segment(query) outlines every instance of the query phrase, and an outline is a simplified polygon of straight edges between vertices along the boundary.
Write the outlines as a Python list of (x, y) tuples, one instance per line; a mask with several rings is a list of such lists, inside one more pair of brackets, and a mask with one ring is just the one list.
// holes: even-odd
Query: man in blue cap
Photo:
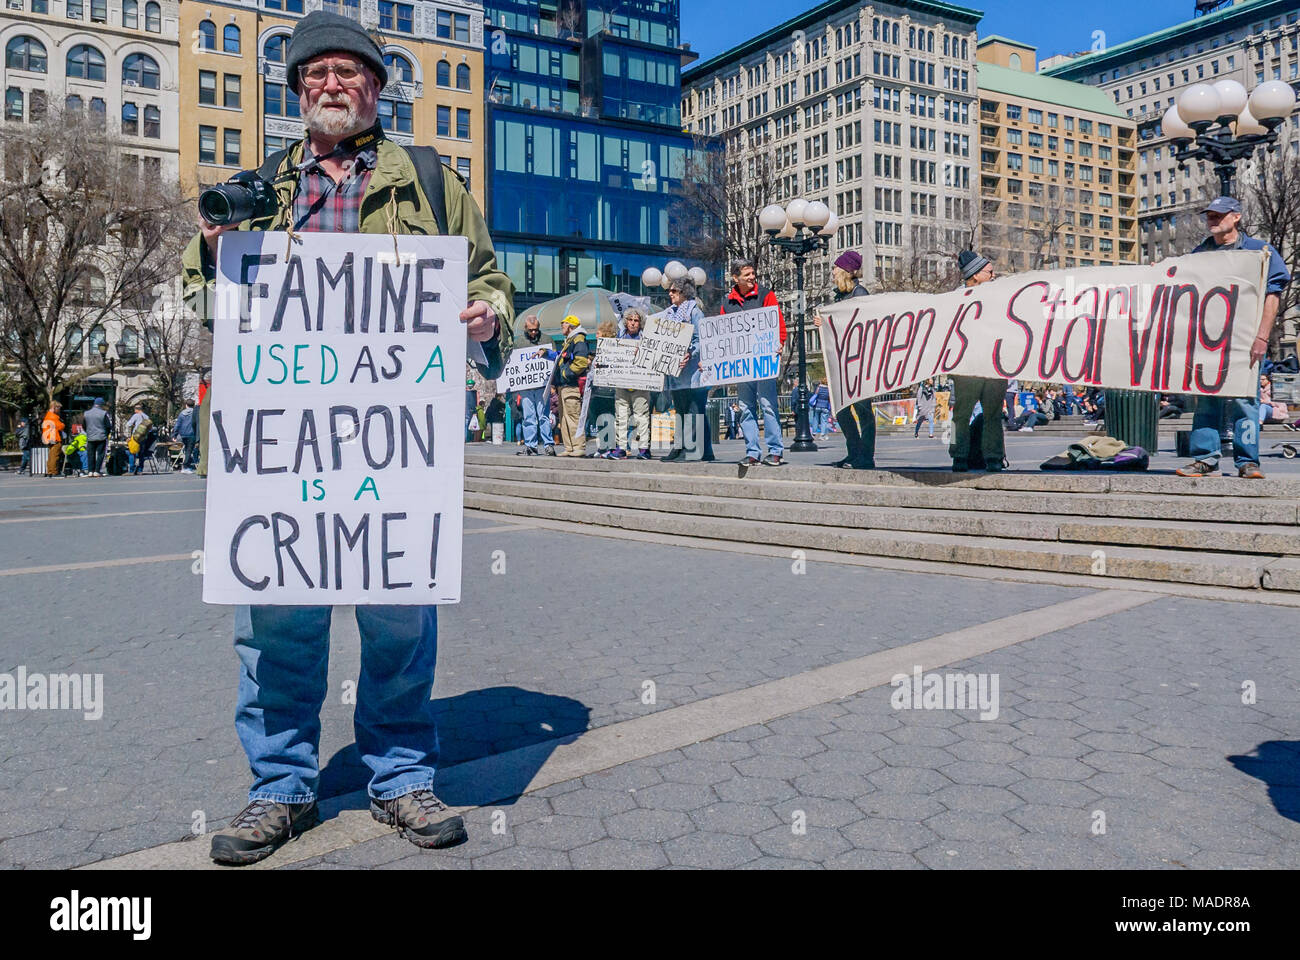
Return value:
[[(1233, 423), (1233, 451), (1239, 477), (1249, 479), (1263, 478), (1259, 463), (1259, 383), (1256, 375), (1254, 397), (1198, 397), (1192, 425), (1189, 451), (1195, 462), (1176, 471), (1180, 477), (1202, 477), (1217, 474), (1221, 450), (1220, 429), (1225, 409), (1229, 410)], [(1210, 235), (1190, 252), (1265, 250), (1269, 257), (1263, 313), (1250, 353), (1251, 367), (1256, 367), (1267, 354), (1271, 330), (1280, 307), (1280, 294), (1292, 279), (1280, 255), (1266, 242), (1246, 235), (1240, 228), (1242, 208), (1238, 200), (1222, 195), (1203, 210)]]

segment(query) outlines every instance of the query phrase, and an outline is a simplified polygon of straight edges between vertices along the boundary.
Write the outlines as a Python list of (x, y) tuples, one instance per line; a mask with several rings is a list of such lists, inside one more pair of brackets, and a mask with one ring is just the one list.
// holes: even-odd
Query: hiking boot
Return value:
[(544, 453), (547, 456), (558, 456), (553, 446), (549, 444), (545, 446)]
[(683, 458), (685, 456), (685, 452), (684, 448), (678, 448), (673, 450), (667, 455), (660, 458), (660, 462), (673, 462)]
[(461, 816), (444, 817), (449, 808), (430, 790), (420, 789), (387, 801), (370, 800), (370, 813), (377, 822), (394, 827), (401, 836), (420, 847), (429, 848), (444, 848), (457, 845), (468, 840)]
[(319, 822), (319, 813), (316, 801), (296, 804), (288, 804), (261, 799), (251, 801), (235, 818), (228, 827), (212, 836), (210, 856), (215, 862), (233, 865), (247, 865), (264, 859), (289, 840), (299, 835)]
[(1183, 477), (1205, 477), (1217, 474), (1217, 466), (1205, 461), (1197, 460), (1187, 466), (1176, 469), (1176, 475)]
[(780, 455), (770, 454), (768, 456), (764, 457), (761, 463), (767, 466), (780, 466), (784, 464), (784, 461)]
[(760, 465), (760, 462), (757, 458), (746, 456), (739, 461), (739, 465), (746, 467), (750, 467)]
[(1263, 479), (1264, 475), (1259, 465), (1255, 463), (1248, 463), (1239, 467), (1238, 474), (1239, 478), (1252, 479)]

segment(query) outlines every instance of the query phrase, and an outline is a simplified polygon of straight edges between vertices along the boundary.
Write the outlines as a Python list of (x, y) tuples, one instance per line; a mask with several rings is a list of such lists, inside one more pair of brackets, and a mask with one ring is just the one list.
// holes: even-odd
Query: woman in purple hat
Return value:
[[(836, 420), (846, 440), (847, 455), (832, 466), (847, 469), (875, 469), (874, 452), (876, 428), (872, 400), (868, 398), (854, 403), (836, 412)], [(867, 296), (869, 292), (861, 283), (863, 261), (861, 255), (850, 250), (840, 254), (833, 264), (831, 273), (836, 289), (835, 301)], [(815, 315), (814, 326), (820, 329), (823, 319)]]

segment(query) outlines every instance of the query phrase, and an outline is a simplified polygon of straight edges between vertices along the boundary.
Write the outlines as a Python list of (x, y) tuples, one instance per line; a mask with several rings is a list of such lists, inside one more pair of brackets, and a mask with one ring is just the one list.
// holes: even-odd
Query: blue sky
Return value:
[[(1059, 53), (1093, 49), (1093, 31), (1101, 30), (1110, 46), (1192, 18), (1194, 0), (1100, 0), (1075, 7), (1038, 0), (990, 0), (986, 4), (968, 0), (963, 4), (985, 12), (976, 30), (980, 37), (997, 34), (1037, 46), (1039, 59)], [(813, 0), (797, 0), (793, 3), (776, 0), (681, 0), (682, 37), (705, 59), (817, 5)]]

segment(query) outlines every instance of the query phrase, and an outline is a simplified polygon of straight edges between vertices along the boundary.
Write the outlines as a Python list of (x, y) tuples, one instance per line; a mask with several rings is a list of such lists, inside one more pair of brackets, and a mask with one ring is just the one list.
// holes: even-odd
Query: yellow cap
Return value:
[(581, 321), (574, 315), (568, 315), (563, 319), (562, 323), (576, 327), (581, 325)]

